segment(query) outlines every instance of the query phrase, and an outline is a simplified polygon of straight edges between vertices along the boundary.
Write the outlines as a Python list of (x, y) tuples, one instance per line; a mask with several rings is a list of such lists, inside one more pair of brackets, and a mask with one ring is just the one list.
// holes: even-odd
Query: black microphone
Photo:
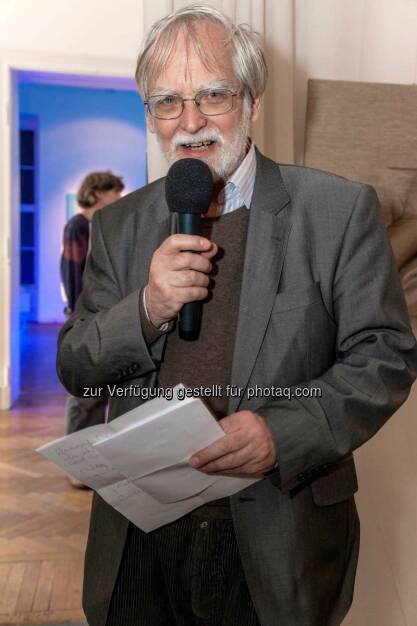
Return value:
[[(184, 234), (201, 235), (201, 215), (207, 212), (212, 199), (213, 191), (213, 178), (209, 168), (202, 160), (191, 158), (186, 158), (177, 161), (171, 166), (166, 177), (165, 188), (166, 201), (170, 210), (179, 214), (179, 233)], [(185, 303), (179, 314), (179, 337), (188, 341), (197, 340), (200, 331), (202, 306), (200, 301)]]

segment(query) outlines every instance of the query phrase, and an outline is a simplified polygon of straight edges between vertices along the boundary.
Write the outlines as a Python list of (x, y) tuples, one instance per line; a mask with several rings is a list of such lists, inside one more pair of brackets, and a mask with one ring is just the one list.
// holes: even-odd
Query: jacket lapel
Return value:
[(241, 397), (230, 397), (228, 407), (230, 413), (236, 411), (242, 399), (262, 343), (278, 288), (290, 227), (289, 210), (290, 198), (285, 188), (278, 164), (262, 156), (257, 150), (257, 167), (254, 191), (250, 211), (237, 327), (232, 367), (231, 384), (241, 388), (242, 392)]

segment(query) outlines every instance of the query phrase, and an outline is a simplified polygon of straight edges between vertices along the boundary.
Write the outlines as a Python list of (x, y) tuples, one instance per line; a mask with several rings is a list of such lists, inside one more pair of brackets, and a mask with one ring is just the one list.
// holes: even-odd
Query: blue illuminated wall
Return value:
[(20, 114), (38, 115), (38, 247), (38, 322), (64, 321), (63, 304), (60, 290), (59, 263), (63, 228), (65, 224), (67, 195), (75, 192), (85, 174), (93, 170), (111, 170), (124, 178), (126, 193), (146, 184), (146, 137), (143, 105), (135, 92), (22, 83), (19, 87)]

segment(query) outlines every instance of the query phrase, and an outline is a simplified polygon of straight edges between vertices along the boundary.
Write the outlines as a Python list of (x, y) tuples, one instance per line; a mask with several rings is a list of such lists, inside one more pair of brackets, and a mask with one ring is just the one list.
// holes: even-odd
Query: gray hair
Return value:
[(268, 74), (266, 62), (262, 49), (260, 36), (244, 24), (236, 25), (225, 15), (214, 7), (206, 5), (194, 4), (176, 11), (156, 22), (151, 28), (138, 57), (135, 76), (139, 91), (144, 100), (148, 97), (151, 84), (166, 66), (173, 51), (178, 33), (183, 28), (191, 41), (201, 61), (207, 69), (212, 70), (214, 63), (210, 61), (207, 50), (203, 46), (196, 27), (197, 22), (205, 21), (220, 25), (226, 30), (225, 46), (230, 43), (233, 48), (233, 63), (236, 75), (245, 91), (253, 100), (264, 92)]

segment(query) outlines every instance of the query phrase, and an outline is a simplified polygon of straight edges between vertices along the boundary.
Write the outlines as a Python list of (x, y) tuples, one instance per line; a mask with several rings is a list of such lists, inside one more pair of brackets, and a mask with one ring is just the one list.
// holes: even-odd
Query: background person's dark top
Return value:
[(74, 310), (76, 301), (80, 294), (82, 289), (82, 278), (85, 266), (88, 251), (89, 237), (89, 220), (81, 214), (77, 214), (70, 219), (64, 228), (63, 239), (63, 249), (60, 267), (61, 279), (67, 299), (68, 307), (72, 312)]

